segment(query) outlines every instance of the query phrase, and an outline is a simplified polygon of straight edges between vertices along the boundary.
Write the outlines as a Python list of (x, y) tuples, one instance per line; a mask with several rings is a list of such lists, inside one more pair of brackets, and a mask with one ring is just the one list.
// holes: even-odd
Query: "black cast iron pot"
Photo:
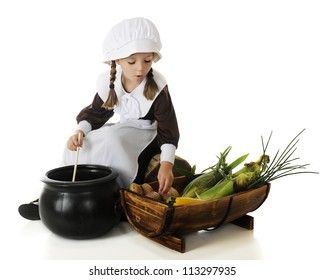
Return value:
[(87, 239), (97, 237), (104, 234), (114, 227), (120, 220), (122, 211), (120, 211), (119, 196), (119, 186), (116, 180), (118, 173), (111, 168), (98, 165), (84, 165), (80, 164), (77, 169), (75, 182), (72, 182), (73, 166), (65, 166), (48, 171), (43, 178), (44, 186), (39, 199), (39, 210), (41, 219), (47, 228), (53, 232), (64, 237), (76, 239)]

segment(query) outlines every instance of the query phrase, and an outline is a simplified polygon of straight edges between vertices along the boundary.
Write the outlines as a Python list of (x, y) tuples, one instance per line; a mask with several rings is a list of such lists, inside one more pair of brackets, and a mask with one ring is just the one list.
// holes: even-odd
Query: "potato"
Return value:
[(146, 195), (146, 196), (157, 200), (161, 200), (161, 196), (158, 192), (154, 191), (151, 192), (147, 194)]
[(169, 192), (172, 197), (178, 197), (181, 195), (179, 193), (175, 188), (171, 187), (171, 190), (170, 188)]
[(140, 185), (135, 183), (131, 183), (129, 187), (130, 190), (140, 194), (143, 194), (143, 191)]
[(141, 184), (143, 185), (141, 186), (143, 191), (143, 194), (146, 195), (152, 192), (153, 192), (153, 188), (147, 183), (143, 183), (145, 184)]
[(165, 201), (169, 200), (170, 197), (178, 197), (180, 196), (177, 190), (172, 187), (171, 188), (166, 194), (161, 194), (163, 200)]

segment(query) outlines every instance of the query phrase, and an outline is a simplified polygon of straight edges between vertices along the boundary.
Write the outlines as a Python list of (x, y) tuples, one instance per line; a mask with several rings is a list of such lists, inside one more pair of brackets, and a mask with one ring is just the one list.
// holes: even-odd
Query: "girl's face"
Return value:
[(124, 86), (131, 85), (139, 85), (145, 78), (151, 68), (153, 61), (154, 56), (153, 53), (136, 53), (126, 58), (116, 60), (116, 63), (121, 66), (123, 75), (122, 77), (122, 81), (124, 85)]

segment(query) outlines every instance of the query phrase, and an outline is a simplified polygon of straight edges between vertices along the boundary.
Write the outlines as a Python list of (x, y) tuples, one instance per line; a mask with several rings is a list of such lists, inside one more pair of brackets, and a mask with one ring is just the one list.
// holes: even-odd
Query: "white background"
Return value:
[[(0, 35), (1, 163), (1, 266), (8, 270), (12, 279), (22, 275), (30, 277), (59, 277), (63, 272), (55, 266), (66, 268), (65, 275), (79, 273), (79, 278), (86, 277), (89, 264), (76, 262), (68, 270), (66, 262), (45, 262), (42, 260), (94, 260), (119, 260), (118, 264), (125, 265), (124, 260), (157, 260), (154, 264), (172, 266), (187, 264), (195, 265), (196, 260), (218, 260), (212, 264), (238, 265), (243, 275), (286, 276), (308, 276), (325, 274), (320, 266), (324, 253), (323, 205), (324, 194), (322, 157), (324, 157), (324, 103), (321, 99), (325, 89), (325, 10), (322, 1), (206, 1), (97, 1), (63, 1), (9, 0), (0, 3)], [(309, 170), (320, 171), (320, 175), (298, 175), (273, 181), (270, 195), (264, 205), (252, 214), (255, 218), (255, 230), (250, 232), (229, 224), (212, 233), (198, 233), (187, 236), (187, 253), (179, 254), (152, 242), (139, 235), (127, 224), (123, 223), (103, 238), (86, 241), (67, 240), (54, 235), (39, 222), (26, 221), (19, 216), (17, 209), (19, 205), (37, 198), (42, 188), (41, 177), (47, 171), (58, 166), (65, 142), (75, 129), (75, 117), (81, 109), (90, 103), (96, 91), (96, 77), (108, 68), (102, 61), (102, 41), (110, 28), (122, 19), (141, 15), (152, 20), (160, 31), (163, 57), (154, 67), (163, 73), (167, 79), (179, 122), (181, 137), (177, 154), (187, 159), (192, 165), (196, 164), (199, 171), (215, 163), (217, 155), (227, 147), (232, 146), (229, 160), (249, 152), (251, 161), (261, 155), (261, 135), (266, 139), (273, 130), (269, 151), (271, 158), (278, 149), (283, 150), (290, 140), (303, 129), (296, 153), (300, 163), (310, 163)], [(44, 266), (53, 272), (41, 270)]]

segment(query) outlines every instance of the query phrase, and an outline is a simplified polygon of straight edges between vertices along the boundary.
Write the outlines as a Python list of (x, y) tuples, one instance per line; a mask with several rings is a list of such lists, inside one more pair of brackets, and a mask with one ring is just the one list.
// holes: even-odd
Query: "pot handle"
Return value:
[(114, 207), (114, 213), (117, 217), (121, 217), (124, 212), (123, 208), (121, 204), (121, 200), (120, 198), (115, 202)]

